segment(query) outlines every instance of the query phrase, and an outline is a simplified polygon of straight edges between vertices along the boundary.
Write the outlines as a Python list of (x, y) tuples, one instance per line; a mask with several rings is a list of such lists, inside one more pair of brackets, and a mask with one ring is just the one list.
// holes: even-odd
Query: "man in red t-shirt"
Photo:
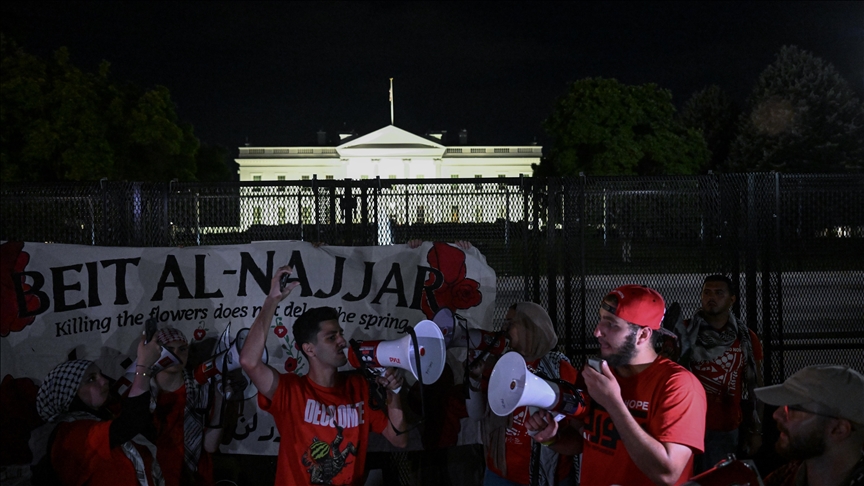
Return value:
[(587, 365), (582, 373), (591, 401), (587, 418), (580, 427), (559, 427), (548, 412), (538, 412), (530, 417), (527, 428), (538, 432), (532, 438), (563, 454), (582, 454), (579, 485), (586, 486), (618, 484), (622, 485), (683, 484), (692, 474), (693, 455), (702, 451), (705, 426), (706, 401), (703, 388), (694, 375), (670, 360), (656, 354), (662, 339), (661, 323), (665, 310), (664, 300), (655, 290), (639, 285), (627, 285), (614, 289), (601, 301), (600, 318), (594, 333), (600, 344), (601, 363), (599, 371)]
[[(712, 468), (729, 454), (738, 452), (739, 428), (743, 431), (744, 442), (741, 449), (747, 455), (755, 454), (761, 446), (762, 429), (761, 420), (763, 405), (755, 400), (753, 390), (762, 384), (761, 370), (763, 358), (761, 343), (755, 333), (742, 322), (737, 321), (731, 309), (736, 301), (736, 293), (732, 281), (724, 275), (710, 275), (704, 279), (701, 294), (701, 308), (691, 320), (679, 322), (674, 329), (679, 339), (681, 355), (677, 362), (693, 372), (705, 388), (708, 407), (706, 422), (705, 453), (695, 457), (694, 472), (698, 474)], [(746, 388), (750, 400), (742, 405), (742, 394)]]
[(338, 368), (347, 363), (346, 342), (335, 310), (328, 307), (309, 309), (293, 325), (295, 342), (309, 362), (309, 373), (301, 377), (293, 373), (281, 374), (261, 360), (272, 318), (279, 303), (298, 285), (297, 281), (290, 282), (284, 289), (280, 286), (280, 278), (291, 273), (291, 267), (286, 266), (278, 269), (273, 277), (270, 290), (259, 313), (250, 329), (240, 355), (241, 366), (258, 389), (258, 403), (260, 408), (272, 414), (281, 437), (277, 462), (276, 485), (309, 485), (313, 484), (360, 485), (364, 483), (364, 465), (369, 431), (380, 433), (397, 447), (407, 447), (407, 434), (402, 434), (405, 424), (400, 397), (392, 391), (401, 387), (403, 379), (399, 373), (390, 367), (377, 381), (387, 388), (387, 412), (370, 408), (370, 389), (363, 376), (355, 372), (337, 373)]

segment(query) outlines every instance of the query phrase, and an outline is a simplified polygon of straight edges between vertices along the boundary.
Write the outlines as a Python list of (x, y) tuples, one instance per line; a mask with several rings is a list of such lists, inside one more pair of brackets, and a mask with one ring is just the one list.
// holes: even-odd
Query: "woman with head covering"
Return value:
[[(550, 448), (532, 441), (525, 426), (528, 415), (528, 407), (519, 407), (506, 417), (500, 417), (489, 411), (487, 395), (482, 389), (479, 382), (483, 369), (471, 369), (472, 386), (467, 405), (470, 417), (481, 420), (486, 459), (485, 486), (510, 486), (525, 485), (558, 486), (574, 484), (569, 476), (572, 465), (572, 456), (560, 456)], [(565, 355), (554, 350), (557, 343), (557, 337), (550, 318), (542, 306), (529, 302), (523, 302), (511, 306), (505, 317), (506, 326), (511, 349), (522, 355), (529, 370), (541, 377), (575, 383), (578, 374)], [(531, 480), (536, 474), (536, 481)]]
[(34, 455), (33, 484), (61, 484), (65, 486), (160, 486), (164, 485), (154, 446), (144, 435), (152, 436), (150, 413), (150, 368), (160, 356), (159, 346), (155, 341), (145, 344), (143, 336), (137, 348), (138, 364), (128, 396), (122, 400), (122, 410), (116, 418), (104, 407), (109, 391), (109, 383), (95, 363), (87, 360), (73, 360), (58, 365), (46, 377), (37, 394), (37, 411), (46, 424), (31, 434), (31, 449)]
[(173, 353), (181, 362), (161, 371), (153, 380), (153, 389), (156, 405), (153, 415), (157, 433), (155, 443), (159, 452), (159, 460), (167, 486), (187, 486), (213, 484), (213, 464), (209, 453), (217, 451), (223, 430), (209, 425), (219, 421), (222, 396), (217, 392), (212, 414), (208, 418), (209, 390), (199, 385), (186, 368), (189, 352), (188, 341), (182, 332), (169, 326), (156, 331), (155, 339), (160, 345)]

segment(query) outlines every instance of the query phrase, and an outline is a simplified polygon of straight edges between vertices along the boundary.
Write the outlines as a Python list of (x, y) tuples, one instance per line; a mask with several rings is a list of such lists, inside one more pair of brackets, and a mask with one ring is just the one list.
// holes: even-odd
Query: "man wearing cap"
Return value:
[(604, 361), (599, 372), (586, 365), (582, 373), (591, 401), (589, 413), (580, 430), (564, 428), (559, 435), (557, 425), (547, 412), (538, 412), (531, 417), (528, 428), (539, 431), (532, 437), (540, 443), (552, 441), (550, 447), (562, 454), (583, 454), (579, 485), (621, 485), (682, 484), (691, 476), (694, 453), (702, 452), (705, 426), (706, 401), (704, 389), (694, 375), (669, 359), (659, 356), (655, 348), (662, 339), (661, 323), (665, 310), (665, 302), (658, 292), (642, 285), (625, 285), (614, 290), (603, 298), (599, 312), (600, 318), (594, 333), (600, 344), (600, 353)]
[(776, 451), (791, 462), (770, 474), (765, 480), (765, 486), (851, 486), (864, 484), (864, 396), (864, 375), (846, 366), (834, 365), (815, 365), (801, 369), (790, 377), (782, 384), (754, 389), (757, 398), (767, 404), (778, 407), (773, 416), (781, 433), (775, 445)]

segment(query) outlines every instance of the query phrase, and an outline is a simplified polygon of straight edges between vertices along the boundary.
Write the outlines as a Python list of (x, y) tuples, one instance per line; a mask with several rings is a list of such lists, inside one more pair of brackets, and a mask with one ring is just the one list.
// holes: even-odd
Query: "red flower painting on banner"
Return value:
[[(16, 290), (16, 281), (13, 275), (24, 271), (30, 260), (30, 255), (23, 251), (24, 242), (9, 241), (0, 245), (0, 290), (2, 290), (2, 302), (0, 302), (0, 336), (7, 336), (12, 332), (20, 331), (35, 321), (35, 316), (19, 317), (19, 302)], [(41, 302), (35, 294), (26, 294), (22, 300), (26, 308), (21, 310), (32, 311), (39, 309)], [(31, 289), (30, 285), (25, 282), (24, 276), (17, 276), (20, 287), (25, 293)]]
[[(434, 303), (430, 302), (425, 291), (421, 300), (421, 307), (428, 320), (432, 318), (439, 309), (446, 308), (454, 313), (460, 309), (466, 309), (479, 305), (482, 301), (482, 294), (479, 290), (479, 282), (470, 278), (466, 278), (466, 267), (464, 251), (458, 248), (442, 242), (435, 242), (427, 255), (427, 260), (430, 266), (439, 270), (443, 277), (441, 285), (433, 291)], [(436, 285), (437, 274), (431, 272), (424, 284), (428, 287)]]

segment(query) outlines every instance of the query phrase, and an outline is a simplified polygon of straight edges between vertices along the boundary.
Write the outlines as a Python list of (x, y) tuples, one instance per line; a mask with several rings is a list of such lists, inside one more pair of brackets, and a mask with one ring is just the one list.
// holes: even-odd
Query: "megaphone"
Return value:
[[(237, 334), (233, 342), (224, 350), (224, 342), (226, 342), (226, 336), (230, 336), (230, 322), (222, 335), (216, 349), (217, 354), (199, 365), (194, 371), (194, 379), (200, 384), (204, 384), (210, 379), (220, 375), (223, 375), (240, 368), (240, 353), (244, 344), (250, 328), (241, 329)], [(261, 359), (264, 364), (270, 360), (265, 346)]]
[(444, 338), (440, 329), (433, 321), (424, 320), (413, 327), (417, 340), (421, 368), (417, 368), (414, 346), (410, 334), (396, 340), (384, 341), (359, 341), (356, 350), (348, 349), (348, 358), (351, 365), (356, 368), (361, 368), (365, 366), (373, 368), (395, 367), (409, 370), (418, 381), (422, 375), (423, 384), (430, 384), (436, 382), (443, 371), (446, 362)]
[[(183, 361), (172, 352), (166, 348), (162, 347), (160, 357), (150, 368), (150, 372), (154, 375), (169, 367), (179, 364)], [(121, 396), (126, 393), (134, 380), (138, 365), (137, 358), (125, 369), (123, 376), (117, 380), (114, 386), (117, 391)]]
[(529, 371), (522, 356), (516, 352), (509, 352), (500, 358), (493, 369), (489, 382), (488, 393), (488, 401), (491, 409), (497, 416), (507, 416), (520, 406), (532, 406), (545, 409), (555, 414), (555, 420), (559, 421), (566, 416), (575, 417), (583, 415), (588, 409), (588, 399), (587, 394), (574, 388), (568, 391), (563, 391), (557, 383), (546, 380), (535, 375)]
[(505, 332), (492, 332), (479, 329), (467, 330), (463, 327), (457, 326), (453, 312), (446, 308), (442, 308), (435, 315), (432, 320), (439, 328), (444, 338), (446, 349), (466, 347), (475, 355), (479, 352), (486, 351), (490, 354), (498, 356), (504, 354), (509, 348), (509, 339)]

